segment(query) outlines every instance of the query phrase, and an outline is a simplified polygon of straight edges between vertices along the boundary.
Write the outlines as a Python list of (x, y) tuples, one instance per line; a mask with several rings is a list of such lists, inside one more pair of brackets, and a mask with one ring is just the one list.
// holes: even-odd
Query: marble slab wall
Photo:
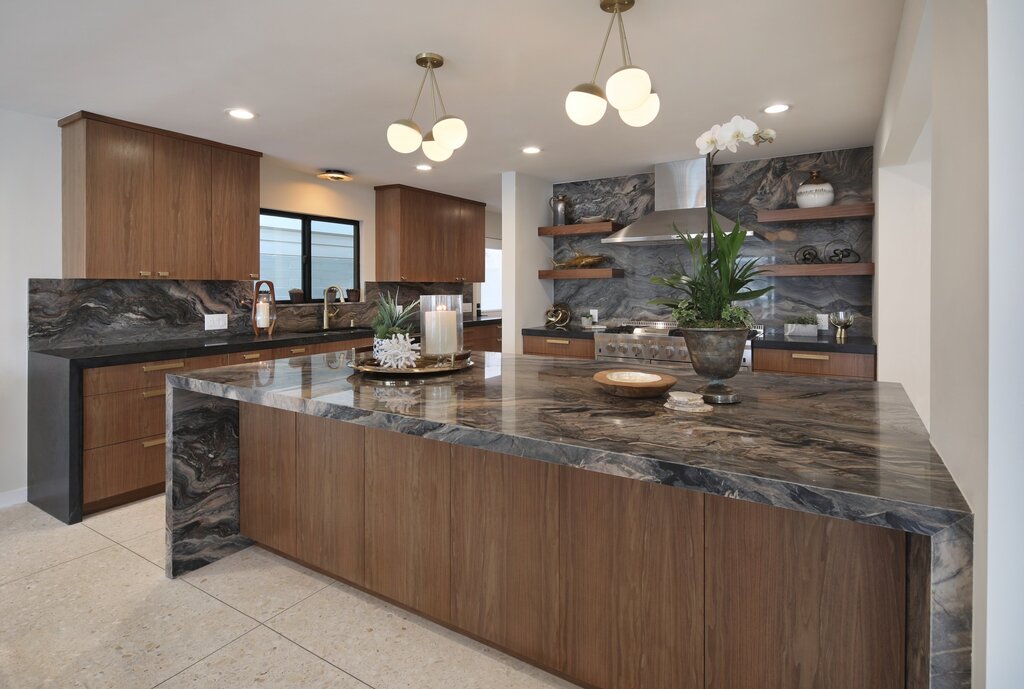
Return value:
[[(29, 279), (29, 344), (31, 350), (106, 344), (112, 344), (251, 334), (252, 283), (247, 281), (107, 280), (70, 279)], [(457, 283), (386, 283), (368, 282), (363, 302), (332, 305), (331, 327), (369, 325), (376, 308), (374, 303), (381, 291), (398, 292), (400, 302), (408, 304), (423, 294), (462, 294), (465, 302), (472, 302), (472, 285)], [(282, 332), (307, 332), (322, 329), (323, 304), (287, 305), (278, 306), (278, 330)], [(228, 331), (205, 331), (204, 319), (205, 314), (228, 314)]]
[[(791, 264), (799, 247), (814, 246), (821, 255), (831, 241), (845, 241), (868, 263), (872, 255), (872, 219), (864, 219), (788, 224), (757, 224), (757, 210), (795, 207), (795, 191), (812, 170), (817, 170), (836, 187), (836, 204), (872, 200), (873, 150), (869, 147), (715, 165), (713, 196), (716, 210), (727, 218), (737, 219), (756, 235), (747, 238), (743, 254), (763, 257), (766, 263)], [(609, 266), (624, 268), (625, 278), (601, 280), (566, 280), (554, 282), (554, 301), (567, 303), (577, 313), (596, 307), (602, 319), (665, 319), (671, 311), (648, 303), (654, 297), (667, 295), (665, 290), (649, 283), (652, 275), (664, 274), (680, 261), (689, 262), (683, 246), (623, 246), (602, 244), (598, 236), (554, 238), (554, 260), (566, 260), (576, 252), (609, 256)], [(872, 277), (805, 277), (769, 278), (754, 285), (773, 284), (775, 289), (763, 297), (747, 304), (756, 319), (770, 329), (781, 329), (788, 318), (808, 313), (825, 313), (842, 309), (855, 311), (859, 317), (850, 333), (860, 335), (871, 335)], [(573, 202), (571, 217), (604, 216), (626, 226), (654, 210), (654, 174), (639, 175), (555, 184), (552, 192), (568, 195)]]

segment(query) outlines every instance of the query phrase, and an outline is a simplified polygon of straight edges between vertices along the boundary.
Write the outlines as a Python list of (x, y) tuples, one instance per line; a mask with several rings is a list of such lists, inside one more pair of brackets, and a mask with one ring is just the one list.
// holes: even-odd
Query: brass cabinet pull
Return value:
[(304, 353), (307, 349), (304, 347), (298, 347), (296, 348), (292, 348), (291, 347), (290, 352), (296, 354), (300, 353)]
[(566, 339), (547, 339), (544, 341), (548, 344), (569, 345), (571, 340)]
[(794, 359), (814, 360), (823, 361), (829, 361), (830, 359), (829, 355), (819, 354), (815, 354), (799, 353), (795, 352), (790, 355)]
[(176, 362), (148, 365), (142, 365), (143, 372), (152, 372), (175, 369), (184, 368), (185, 365), (183, 361), (176, 361)]
[(245, 353), (242, 355), (243, 359), (249, 360), (256, 359), (260, 358), (261, 354), (257, 352), (258, 353)]
[(142, 448), (150, 448), (166, 444), (166, 437), (159, 438), (142, 441)]
[(162, 388), (160, 389), (147, 390), (142, 392), (142, 398), (146, 399), (165, 395), (165, 390)]
[(139, 277), (144, 277), (142, 278), (150, 277), (151, 275), (151, 271), (147, 271), (141, 270), (139, 272)]
[(249, 276), (252, 279), (259, 279), (259, 274), (257, 273), (250, 273)]
[(407, 277), (405, 276), (400, 276), (400, 281), (406, 281), (407, 279)]
[(158, 271), (157, 275), (159, 276), (157, 277), (167, 277), (171, 274), (167, 271)]

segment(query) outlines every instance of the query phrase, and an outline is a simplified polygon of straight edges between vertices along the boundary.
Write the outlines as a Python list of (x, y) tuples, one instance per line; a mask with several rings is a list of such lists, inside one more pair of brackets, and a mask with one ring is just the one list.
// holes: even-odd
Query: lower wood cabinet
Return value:
[(856, 354), (844, 352), (816, 352), (774, 349), (755, 348), (752, 353), (752, 369), (757, 372), (770, 372), (793, 373), (808, 375), (832, 376), (864, 378), (874, 380), (876, 376), (875, 356), (870, 354)]
[(478, 325), (464, 328), (464, 349), (474, 351), (480, 351), (501, 352), (501, 324)]
[(595, 359), (595, 348), (594, 341), (590, 339), (583, 339), (560, 337), (555, 333), (550, 336), (523, 336), (523, 353), (547, 356), (559, 356), (589, 359)]
[(142, 390), (131, 390), (92, 396), (84, 399), (83, 410), (83, 448), (87, 450), (164, 433), (165, 427), (165, 391), (163, 386)]
[(161, 492), (164, 484), (165, 470), (165, 438), (163, 432), (152, 437), (129, 441), (85, 451), (83, 455), (83, 504), (101, 510), (113, 498), (124, 495), (142, 497), (137, 493), (155, 494)]
[(297, 496), (296, 491), (296, 414), (267, 407), (239, 402), (239, 488), (240, 492), (239, 515), (241, 533), (269, 547), (287, 554), (296, 555)]

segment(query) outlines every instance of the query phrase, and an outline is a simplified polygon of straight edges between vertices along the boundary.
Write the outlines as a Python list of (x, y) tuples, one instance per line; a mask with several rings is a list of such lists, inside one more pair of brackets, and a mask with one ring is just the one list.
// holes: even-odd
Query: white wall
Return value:
[(271, 158), (265, 157), (261, 160), (260, 203), (263, 208), (343, 218), (360, 221), (360, 280), (364, 283), (375, 279), (375, 193), (372, 187), (362, 186), (352, 182), (345, 183), (320, 180), (311, 174), (294, 170)]
[(3, 296), (6, 312), (4, 327), (0, 329), (0, 388), (4, 393), (0, 398), (0, 436), (3, 440), (0, 456), (0, 505), (24, 501), (27, 472), (27, 282), (30, 277), (61, 277), (61, 165), (60, 134), (55, 120), (0, 110), (0, 210), (0, 292)]
[(1024, 237), (1020, 225), (1020, 166), (1024, 156), (1024, 132), (1020, 124), (1024, 108), (1024, 4), (1020, 0), (988, 0), (988, 166), (989, 244), (988, 259), (989, 315), (988, 428), (989, 442), (988, 473), (988, 535), (987, 594), (988, 598), (986, 672), (990, 689), (1019, 688), (1024, 680), (1024, 656), (1021, 652), (1021, 641), (1024, 637), (1024, 588), (1020, 579), (1024, 568), (1024, 502), (1020, 495), (1024, 482), (1024, 396), (1024, 359), (1019, 351), (1024, 340), (1024, 323), (1018, 314), (1024, 295), (1020, 265), (1024, 252)]
[(547, 201), (551, 194), (551, 182), (517, 172), (503, 172), (502, 177), (502, 327), (503, 333), (502, 353), (522, 353), (522, 340), (520, 333), (522, 328), (542, 323), (544, 311), (552, 305), (553, 287), (551, 281), (542, 281), (537, 278), (537, 270), (549, 267), (552, 253), (552, 239), (537, 236), (537, 227), (545, 225), (550, 216)]

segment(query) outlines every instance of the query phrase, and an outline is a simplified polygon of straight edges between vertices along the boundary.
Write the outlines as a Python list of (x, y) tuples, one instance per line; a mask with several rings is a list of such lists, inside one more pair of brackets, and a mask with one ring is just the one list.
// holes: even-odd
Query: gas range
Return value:
[[(651, 365), (669, 365), (691, 368), (689, 355), (684, 338), (676, 323), (672, 322), (646, 321), (626, 321), (595, 333), (595, 358), (599, 360), (645, 363)], [(751, 352), (749, 341), (745, 349), (741, 372), (749, 372), (751, 363)]]

